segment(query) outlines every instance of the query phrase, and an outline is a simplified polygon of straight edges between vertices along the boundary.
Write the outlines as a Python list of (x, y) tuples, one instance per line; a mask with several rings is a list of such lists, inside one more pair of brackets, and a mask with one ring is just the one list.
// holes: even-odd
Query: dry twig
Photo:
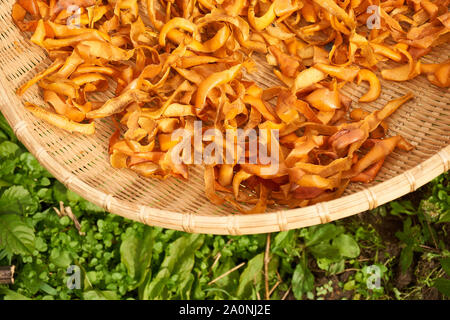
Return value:
[(208, 283), (208, 285), (210, 285), (223, 278), (229, 274), (237, 270), (243, 266), (244, 264), (245, 266), (245, 262), (242, 263), (229, 270), (213, 280)]

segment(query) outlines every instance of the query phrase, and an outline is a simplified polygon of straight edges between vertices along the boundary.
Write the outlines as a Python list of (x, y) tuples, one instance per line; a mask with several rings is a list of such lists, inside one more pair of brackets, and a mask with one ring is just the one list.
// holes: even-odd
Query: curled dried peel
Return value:
[(377, 100), (381, 93), (381, 85), (379, 80), (377, 76), (371, 71), (367, 69), (361, 69), (358, 73), (357, 78), (357, 82), (358, 86), (362, 81), (368, 81), (370, 86), (368, 92), (361, 96), (359, 100), (361, 102), (371, 102)]
[(195, 103), (195, 108), (200, 111), (204, 108), (205, 102), (209, 92), (215, 87), (219, 85), (227, 83), (234, 79), (238, 74), (242, 67), (242, 63), (234, 66), (227, 70), (217, 73), (211, 75), (202, 82), (200, 84), (197, 91)]
[(372, 149), (363, 157), (356, 163), (352, 169), (353, 172), (358, 174), (360, 173), (373, 164), (385, 158), (389, 154), (400, 144), (407, 145), (407, 149), (411, 150), (413, 148), (400, 136), (395, 136), (390, 138), (384, 139), (376, 143)]
[(129, 90), (117, 97), (113, 98), (109, 100), (100, 108), (87, 113), (86, 118), (101, 118), (113, 115), (122, 112), (131, 102), (136, 101), (141, 102), (145, 102), (150, 100), (150, 96), (148, 93), (135, 89)]
[(32, 86), (38, 82), (42, 79), (43, 79), (47, 76), (57, 71), (63, 65), (64, 61), (61, 59), (56, 59), (49, 68), (46, 69), (39, 73), (34, 77), (22, 86), (16, 91), (17, 95), (21, 96), (22, 95)]
[(175, 29), (181, 29), (189, 32), (192, 33), (197, 29), (196, 25), (188, 20), (180, 17), (177, 17), (172, 19), (165, 24), (164, 25), (160, 32), (159, 37), (159, 43), (161, 46), (165, 46), (166, 42), (166, 38), (171, 31)]
[(66, 130), (70, 132), (75, 132), (90, 135), (94, 134), (95, 130), (95, 124), (92, 122), (88, 124), (78, 123), (71, 120), (65, 117), (51, 112), (30, 103), (27, 103), (25, 107), (37, 117), (59, 128)]

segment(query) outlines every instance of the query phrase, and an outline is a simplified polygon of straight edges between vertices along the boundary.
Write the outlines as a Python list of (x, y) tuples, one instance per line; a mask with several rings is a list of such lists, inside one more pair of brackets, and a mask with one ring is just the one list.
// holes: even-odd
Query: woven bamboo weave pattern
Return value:
[[(10, 13), (14, 0), (0, 0), (0, 108), (19, 139), (52, 174), (69, 188), (83, 197), (113, 213), (150, 225), (197, 233), (228, 234), (248, 234), (281, 231), (324, 223), (350, 216), (376, 207), (415, 190), (450, 168), (450, 90), (433, 86), (423, 75), (403, 83), (382, 81), (382, 94), (376, 102), (359, 104), (357, 99), (367, 91), (367, 84), (345, 86), (343, 92), (353, 100), (353, 107), (360, 107), (368, 111), (379, 109), (390, 100), (401, 96), (410, 90), (416, 97), (404, 105), (388, 119), (390, 137), (399, 133), (416, 147), (412, 152), (396, 151), (387, 158), (382, 169), (373, 183), (365, 185), (352, 183), (344, 195), (339, 199), (303, 208), (288, 210), (282, 207), (269, 207), (267, 213), (248, 215), (241, 215), (228, 205), (217, 206), (209, 202), (204, 195), (203, 172), (201, 167), (191, 168), (189, 181), (172, 178), (163, 181), (141, 177), (129, 170), (115, 169), (110, 166), (107, 147), (109, 139), (114, 130), (113, 124), (107, 120), (96, 120), (96, 135), (90, 136), (68, 133), (37, 119), (23, 107), (23, 101), (16, 96), (15, 90), (38, 72), (46, 68), (50, 62), (44, 51), (27, 40), (28, 36), (18, 30), (11, 20)], [(258, 64), (257, 72), (249, 76), (263, 87), (279, 84), (263, 57), (255, 57)], [(432, 53), (423, 58), (424, 63), (441, 62), (450, 58), (450, 43), (434, 48)], [(24, 94), (23, 100), (42, 105), (44, 104), (36, 85)], [(97, 96), (101, 101), (103, 95), (108, 93), (102, 93)]]

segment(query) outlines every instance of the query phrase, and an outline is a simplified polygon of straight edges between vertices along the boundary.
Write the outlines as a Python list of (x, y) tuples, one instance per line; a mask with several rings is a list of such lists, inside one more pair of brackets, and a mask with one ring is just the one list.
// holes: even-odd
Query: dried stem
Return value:
[(66, 207), (65, 207), (63, 202), (61, 200), (59, 203), (60, 208), (53, 207), (54, 211), (56, 212), (59, 217), (68, 216), (74, 223), (77, 230), (80, 235), (85, 235), (85, 233), (81, 231), (81, 226), (77, 218), (73, 213), (70, 206)]
[(237, 266), (229, 270), (213, 280), (208, 283), (208, 285), (210, 285), (223, 278), (229, 274), (239, 269), (240, 268), (244, 265), (245, 265), (245, 261)]
[(285, 300), (290, 292), (291, 288), (291, 286), (290, 286), (283, 296), (281, 300)]
[(269, 281), (269, 272), (270, 252), (270, 245), (271, 237), (270, 232), (268, 235), (267, 233), (266, 247), (265, 251), (264, 264), (265, 284), (265, 296), (266, 300), (269, 300), (270, 298)]

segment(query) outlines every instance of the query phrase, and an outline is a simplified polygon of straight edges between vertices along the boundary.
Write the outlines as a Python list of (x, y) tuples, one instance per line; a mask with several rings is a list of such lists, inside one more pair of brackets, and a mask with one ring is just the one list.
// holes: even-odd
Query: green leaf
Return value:
[(4, 116), (0, 112), (0, 130), (1, 130), (9, 136), (9, 140), (10, 140), (16, 143), (17, 139), (14, 134), (13, 130), (12, 130)]
[(2, 294), (4, 295), (3, 299), (6, 300), (32, 300), (32, 299), (16, 292), (12, 290), (5, 288), (1, 288), (0, 286), (0, 294)]
[[(235, 292), (239, 282), (239, 272), (232, 272), (226, 276), (216, 281), (213, 285), (226, 291), (228, 296), (230, 292)], [(231, 257), (221, 258), (219, 261), (219, 265), (214, 271), (213, 275), (210, 279), (214, 279), (218, 277), (235, 267), (235, 263)], [(222, 297), (225, 298), (227, 297)]]
[(137, 281), (137, 286), (139, 286), (146, 276), (149, 270), (152, 256), (153, 238), (153, 233), (151, 228), (147, 226), (144, 226), (144, 231), (138, 234), (137, 232), (127, 233), (121, 244), (120, 249), (121, 260), (127, 269), (129, 276)]
[(8, 187), (12, 185), (10, 182), (5, 181), (1, 179), (0, 180), (0, 188), (4, 187)]
[(261, 272), (263, 267), (264, 253), (260, 253), (254, 257), (248, 262), (247, 266), (240, 276), (239, 283), (236, 294), (237, 298), (242, 299), (249, 299), (252, 291), (252, 287), (255, 280), (258, 281), (258, 278), (261, 277)]
[(55, 296), (58, 294), (58, 291), (49, 285), (43, 282), (41, 282), (39, 289), (46, 293), (50, 295)]
[(79, 195), (74, 192), (70, 190), (67, 190), (67, 198), (70, 202), (75, 203), (77, 203), (83, 200), (83, 198), (79, 196)]
[(0, 214), (12, 213), (21, 214), (25, 213), (26, 210), (36, 209), (36, 205), (31, 196), (29, 192), (24, 187), (20, 186), (12, 186), (5, 191), (0, 198)]
[(403, 273), (405, 273), (407, 269), (411, 266), (413, 259), (413, 248), (410, 246), (406, 246), (406, 247), (402, 249), (400, 256), (400, 266)]
[(178, 287), (178, 292), (180, 296), (180, 299), (185, 300), (189, 300), (191, 296), (191, 289), (195, 279), (194, 275), (191, 273), (186, 273), (182, 281), (181, 279), (180, 283)]
[(83, 293), (83, 298), (86, 300), (119, 300), (120, 298), (115, 291), (110, 291), (90, 290)]
[(446, 273), (446, 274), (450, 276), (450, 257), (446, 258), (440, 260), (441, 264), (441, 265), (443, 269)]
[(418, 214), (414, 207), (410, 201), (394, 201), (390, 203), (391, 209), (391, 213), (392, 215), (401, 216), (401, 214), (412, 215)]
[(341, 258), (341, 256), (339, 250), (334, 246), (327, 242), (322, 242), (316, 245), (315, 245), (308, 248), (308, 252), (312, 254), (316, 259), (322, 258), (326, 258), (332, 260), (337, 260)]
[(141, 299), (144, 300), (151, 300), (156, 299), (161, 295), (171, 274), (169, 270), (166, 268), (160, 268), (160, 269), (155, 277), (146, 285), (142, 291), (142, 295)]
[(355, 289), (356, 288), (356, 284), (355, 280), (351, 280), (347, 282), (346, 282), (343, 287), (343, 290), (346, 291), (350, 291)]
[(357, 242), (355, 241), (353, 237), (347, 234), (342, 234), (333, 240), (333, 246), (335, 246), (339, 251), (341, 255), (341, 256), (349, 258), (355, 258), (359, 256), (360, 254), (360, 249)]
[(434, 284), (434, 287), (438, 289), (442, 294), (448, 297), (450, 297), (450, 279), (441, 278), (437, 278)]
[(186, 276), (186, 273), (190, 273), (193, 266), (193, 257), (195, 253), (201, 246), (204, 240), (204, 235), (196, 234), (189, 234), (179, 238), (170, 244), (166, 252), (165, 258), (160, 266), (160, 270), (152, 280), (144, 286), (142, 293), (142, 299), (149, 299), (164, 298), (163, 292), (166, 287), (166, 283), (172, 275), (177, 274)]
[(88, 201), (83, 199), (79, 204), (81, 210), (94, 213), (102, 213), (106, 211), (102, 208)]
[(8, 157), (16, 155), (16, 154), (19, 150), (20, 149), (18, 145), (12, 142), (8, 141), (3, 141), (5, 142), (0, 143), (0, 158), (8, 158)]
[(313, 290), (314, 284), (314, 276), (304, 262), (300, 262), (296, 267), (294, 273), (292, 277), (292, 291), (296, 299), (302, 299), (303, 295)]
[(14, 173), (14, 172), (17, 166), (17, 158), (12, 158), (14, 159), (2, 159), (2, 161), (0, 161), (0, 176), (3, 176), (5, 179), (10, 180), (16, 179), (18, 180), (25, 179), (27, 178), (22, 175), (24, 174), (18, 173), (20, 172)]
[(28, 175), (32, 174), (35, 176), (51, 178), (53, 177), (46, 169), (42, 167), (35, 157), (30, 153), (29, 152), (25, 152), (20, 155), (19, 159), (21, 164), (22, 164), (23, 169), (28, 173)]
[(21, 283), (22, 287), (26, 288), (26, 293), (33, 297), (39, 290), (42, 283), (42, 279), (39, 279), (39, 274), (44, 271), (43, 266), (35, 263), (26, 263), (23, 267), (17, 274), (16, 283)]
[(10, 140), (9, 139), (9, 138), (4, 132), (0, 130), (0, 141)]
[(315, 245), (321, 242), (328, 241), (334, 238), (343, 232), (343, 228), (337, 226), (331, 223), (327, 224), (321, 225), (308, 228), (309, 231), (307, 237), (306, 235), (306, 240), (305, 244), (307, 247)]
[(446, 212), (448, 213), (445, 213), (441, 215), (440, 214), (439, 222), (442, 223), (446, 223), (450, 222), (450, 212)]
[(345, 260), (343, 259), (338, 260), (338, 261), (325, 258), (318, 258), (316, 261), (319, 268), (326, 271), (330, 274), (334, 274), (342, 272), (345, 268)]
[(395, 233), (396, 237), (406, 244), (407, 245), (412, 247), (416, 245), (416, 248), (418, 243), (418, 242), (422, 241), (422, 239), (420, 235), (421, 231), (420, 229), (420, 225), (418, 225), (412, 226), (412, 221), (410, 217), (409, 217), (404, 221), (403, 226), (403, 231), (399, 231)]
[(69, 252), (65, 250), (58, 248), (53, 248), (51, 251), (50, 257), (50, 261), (56, 265), (58, 267), (66, 269), (71, 263), (72, 259)]
[(18, 215), (12, 214), (4, 214), (0, 216), (0, 245), (8, 252), (14, 254), (19, 254), (24, 255), (31, 254), (34, 249), (35, 235), (34, 230), (27, 225), (22, 220)]
[(281, 252), (286, 248), (291, 247), (294, 239), (295, 231), (296, 230), (290, 230), (288, 231), (280, 232), (275, 236), (271, 246), (271, 251), (274, 252)]
[(55, 199), (55, 201), (58, 205), (59, 207), (59, 202), (62, 201), (63, 203), (67, 203), (68, 199), (67, 198), (67, 190), (63, 184), (58, 181), (55, 181), (54, 185), (53, 183), (53, 192)]

